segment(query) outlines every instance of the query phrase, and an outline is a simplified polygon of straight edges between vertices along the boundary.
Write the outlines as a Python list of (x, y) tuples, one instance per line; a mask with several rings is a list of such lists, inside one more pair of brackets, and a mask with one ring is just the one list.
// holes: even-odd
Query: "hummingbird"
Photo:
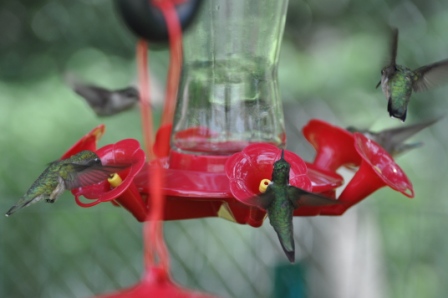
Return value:
[(97, 154), (91, 151), (86, 150), (78, 153), (67, 159), (54, 161), (50, 164), (31, 186), (25, 194), (6, 214), (7, 217), (20, 209), (44, 199), (49, 203), (54, 203), (62, 194), (65, 190), (69, 190), (97, 183), (108, 178), (108, 176), (124, 168), (126, 166), (103, 166), (101, 161)]
[(431, 64), (426, 65), (413, 70), (401, 65), (397, 65), (396, 61), (398, 38), (398, 29), (393, 27), (390, 42), (390, 51), (386, 66), (381, 71), (381, 79), (376, 88), (382, 85), (382, 90), (388, 101), (388, 111), (390, 116), (400, 119), (404, 122), (407, 114), (407, 106), (409, 102), (412, 91), (417, 92), (424, 91), (448, 81), (448, 59)]
[(311, 193), (289, 184), (290, 164), (284, 158), (284, 151), (282, 149), (281, 158), (274, 163), (272, 175), (272, 179), (265, 192), (249, 199), (251, 203), (266, 210), (269, 220), (277, 235), (284, 252), (291, 263), (295, 262), (295, 245), (293, 237), (293, 211), (301, 206), (321, 206), (337, 204), (337, 201), (317, 194)]
[(404, 141), (425, 128), (426, 128), (440, 120), (442, 118), (435, 118), (429, 120), (404, 127), (398, 127), (384, 130), (379, 132), (375, 132), (367, 130), (362, 129), (358, 129), (352, 126), (348, 127), (347, 130), (353, 133), (355, 132), (359, 132), (363, 134), (368, 138), (373, 140), (386, 150), (391, 156), (395, 157), (399, 155), (412, 149), (417, 148), (423, 145), (423, 142), (411, 143), (406, 144)]
[(139, 93), (136, 87), (130, 86), (122, 89), (112, 90), (90, 84), (84, 83), (79, 81), (72, 74), (67, 74), (65, 79), (68, 85), (79, 95), (84, 98), (89, 105), (98, 116), (111, 116), (131, 108), (139, 102)]

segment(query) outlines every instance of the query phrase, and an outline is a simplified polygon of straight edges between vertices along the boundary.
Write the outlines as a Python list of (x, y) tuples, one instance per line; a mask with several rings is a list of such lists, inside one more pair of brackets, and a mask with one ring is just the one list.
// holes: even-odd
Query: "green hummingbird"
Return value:
[(47, 202), (54, 203), (65, 190), (69, 190), (97, 183), (107, 179), (109, 175), (114, 173), (124, 168), (126, 166), (103, 166), (101, 161), (97, 154), (91, 151), (86, 150), (78, 153), (64, 160), (58, 160), (51, 163), (32, 185), (25, 194), (6, 214), (7, 217), (20, 209), (43, 199)]
[(289, 184), (290, 164), (284, 158), (284, 150), (282, 150), (281, 158), (275, 162), (272, 175), (272, 179), (265, 192), (258, 195), (250, 199), (250, 203), (266, 210), (271, 224), (277, 234), (280, 243), (287, 257), (292, 264), (295, 260), (295, 246), (293, 236), (293, 211), (301, 206), (321, 206), (337, 204), (337, 201), (326, 197), (305, 191)]
[(351, 132), (359, 132), (363, 134), (368, 138), (373, 140), (386, 150), (390, 155), (394, 157), (415, 148), (417, 148), (423, 145), (423, 142), (411, 143), (404, 143), (404, 141), (425, 128), (435, 123), (442, 118), (435, 118), (426, 121), (403, 127), (398, 127), (384, 130), (379, 132), (375, 132), (363, 129), (358, 129), (352, 126), (348, 127), (347, 130)]
[(407, 114), (407, 106), (409, 102), (412, 91), (417, 92), (423, 91), (444, 83), (448, 82), (448, 59), (431, 64), (412, 70), (404, 66), (397, 65), (396, 61), (398, 38), (398, 29), (394, 28), (392, 30), (390, 45), (390, 51), (387, 64), (381, 71), (381, 79), (376, 88), (382, 85), (382, 90), (388, 101), (388, 111), (390, 116), (400, 119), (404, 122)]

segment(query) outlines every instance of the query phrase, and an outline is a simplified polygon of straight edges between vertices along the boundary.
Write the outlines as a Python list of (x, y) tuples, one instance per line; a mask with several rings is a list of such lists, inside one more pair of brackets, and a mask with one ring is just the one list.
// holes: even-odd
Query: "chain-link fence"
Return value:
[[(448, 243), (444, 234), (448, 223), (447, 201), (448, 135), (444, 130), (448, 120), (443, 119), (414, 138), (426, 145), (398, 158), (398, 162), (413, 183), (416, 196), (412, 201), (389, 189), (382, 189), (341, 217), (295, 218), (296, 264), (290, 265), (284, 255), (273, 230), (267, 221), (261, 228), (238, 225), (220, 218), (166, 222), (164, 232), (170, 252), (173, 278), (181, 285), (227, 297), (444, 297), (447, 293)], [(112, 118), (98, 119), (79, 98), (68, 89), (61, 78), (63, 71), (75, 72), (91, 82), (112, 88), (119, 88), (131, 83), (135, 77), (133, 39), (116, 19), (111, 1), (35, 1), (31, 3), (9, 0), (0, 4), (0, 94), (0, 195), (0, 210), (6, 211), (26, 190), (48, 163), (57, 158), (82, 135), (102, 121), (108, 128), (101, 145), (130, 137), (142, 140), (137, 110), (132, 110)], [(299, 132), (311, 118), (319, 118), (343, 127), (351, 125), (376, 130), (402, 125), (399, 121), (388, 117), (384, 95), (375, 86), (380, 76), (381, 62), (387, 48), (386, 28), (389, 24), (401, 28), (397, 61), (412, 68), (448, 58), (448, 1), (299, 1), (291, 0), (280, 60), (279, 81), (285, 108), (288, 148), (310, 162), (315, 153)], [(35, 204), (0, 222), (0, 297), (86, 297), (134, 285), (143, 272), (141, 224), (125, 211), (107, 203), (84, 210), (75, 204), (71, 195), (67, 193), (54, 205)], [(445, 87), (412, 96), (406, 124), (446, 114), (448, 105)], [(150, 52), (152, 75), (163, 83), (167, 65), (167, 51)], [(342, 173), (348, 182), (352, 173), (347, 171)]]

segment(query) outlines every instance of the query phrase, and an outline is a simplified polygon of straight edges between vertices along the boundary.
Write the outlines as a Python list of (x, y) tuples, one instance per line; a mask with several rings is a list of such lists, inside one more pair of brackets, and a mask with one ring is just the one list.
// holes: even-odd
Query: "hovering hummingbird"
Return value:
[(404, 127), (399, 127), (388, 129), (378, 132), (373, 132), (368, 130), (358, 129), (352, 126), (348, 127), (347, 130), (353, 133), (355, 132), (359, 132), (363, 134), (368, 138), (371, 139), (377, 143), (382, 147), (390, 154), (394, 157), (405, 152), (423, 145), (423, 142), (405, 144), (404, 141), (425, 128), (435, 123), (442, 118), (436, 118), (415, 124)]
[(137, 88), (131, 86), (126, 88), (115, 90), (110, 90), (90, 84), (83, 83), (75, 79), (73, 75), (68, 74), (66, 77), (67, 84), (79, 95), (84, 98), (89, 105), (98, 116), (110, 116), (131, 108), (139, 102), (139, 93)]
[(106, 179), (111, 174), (123, 169), (126, 166), (103, 166), (99, 157), (94, 152), (85, 150), (78, 153), (67, 159), (55, 161), (48, 166), (32, 185), (26, 193), (6, 214), (7, 217), (20, 209), (43, 199), (47, 202), (54, 203), (65, 190), (69, 190), (88, 185), (94, 184)]
[(306, 191), (289, 184), (289, 180), (290, 164), (284, 158), (284, 150), (282, 150), (281, 158), (275, 162), (271, 181), (267, 187), (266, 192), (258, 195), (250, 199), (252, 203), (265, 209), (269, 218), (271, 224), (277, 234), (278, 238), (283, 249), (290, 262), (293, 263), (295, 259), (295, 246), (293, 236), (293, 211), (301, 206), (320, 206), (336, 204), (339, 203), (335, 200), (331, 199), (312, 193)]
[(390, 116), (401, 119), (404, 122), (406, 118), (407, 110), (407, 106), (409, 102), (412, 91), (417, 92), (423, 91), (441, 84), (448, 82), (448, 59), (431, 64), (412, 70), (406, 67), (396, 64), (396, 60), (398, 39), (398, 29), (394, 28), (392, 31), (390, 45), (390, 55), (388, 58), (387, 65), (381, 70), (381, 79), (376, 87), (377, 89), (380, 84), (388, 102), (388, 111)]

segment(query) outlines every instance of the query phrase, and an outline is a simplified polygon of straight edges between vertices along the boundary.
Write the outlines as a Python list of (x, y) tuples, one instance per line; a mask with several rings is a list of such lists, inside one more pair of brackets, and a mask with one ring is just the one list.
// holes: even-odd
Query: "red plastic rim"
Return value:
[(414, 197), (414, 193), (412, 184), (402, 169), (398, 166), (390, 155), (378, 144), (360, 133), (354, 133), (355, 143), (355, 148), (365, 162), (367, 162), (384, 182), (393, 189), (402, 193), (406, 196), (411, 198)]
[[(272, 179), (273, 164), (281, 158), (281, 149), (270, 144), (260, 143), (247, 146), (242, 152), (232, 155), (227, 161), (225, 165), (225, 172), (230, 181), (230, 190), (233, 196), (244, 203), (246, 199), (251, 198), (259, 193), (259, 185), (262, 179)], [(285, 150), (284, 157), (287, 162), (291, 164), (290, 175), (290, 184), (308, 191), (312, 190), (311, 180), (307, 175), (307, 167), (305, 163), (302, 159), (292, 152)]]

